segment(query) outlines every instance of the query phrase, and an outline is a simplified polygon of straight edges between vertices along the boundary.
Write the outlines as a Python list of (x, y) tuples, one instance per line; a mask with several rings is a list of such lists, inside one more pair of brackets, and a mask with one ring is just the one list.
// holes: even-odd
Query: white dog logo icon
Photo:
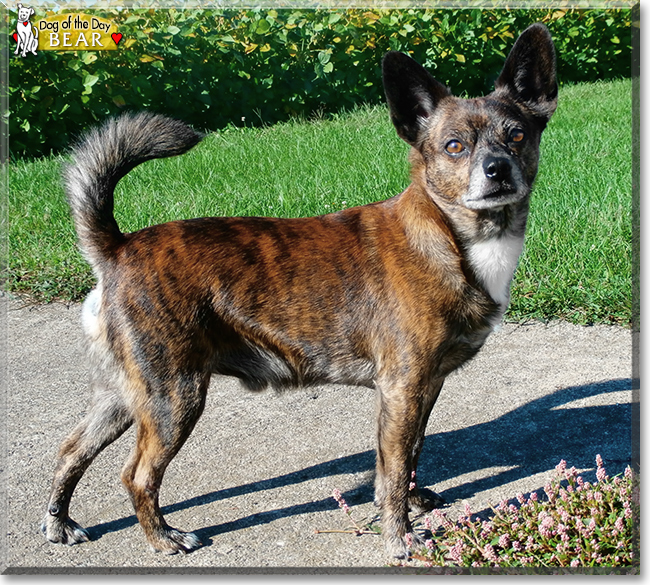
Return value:
[(19, 2), (18, 7), (18, 15), (16, 32), (17, 34), (17, 46), (14, 54), (21, 52), (21, 56), (25, 57), (27, 52), (32, 52), (35, 56), (38, 45), (38, 30), (33, 27), (29, 19), (35, 13), (34, 8), (24, 7)]

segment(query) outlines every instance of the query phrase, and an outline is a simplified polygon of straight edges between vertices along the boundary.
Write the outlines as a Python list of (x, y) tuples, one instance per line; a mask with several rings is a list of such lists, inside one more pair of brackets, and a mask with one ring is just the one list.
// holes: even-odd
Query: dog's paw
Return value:
[(388, 553), (391, 557), (398, 559), (407, 559), (411, 556), (411, 551), (419, 549), (424, 546), (424, 541), (421, 536), (420, 536), (414, 532), (409, 532), (402, 536), (395, 535), (385, 537), (385, 546)]
[(201, 546), (202, 544), (198, 537), (194, 533), (188, 532), (183, 532), (172, 528), (168, 528), (149, 539), (150, 544), (155, 552), (161, 552), (165, 554), (172, 555), (180, 552), (184, 554), (191, 552)]
[(68, 517), (62, 518), (57, 517), (47, 514), (44, 519), (41, 525), (41, 531), (50, 542), (71, 545), (89, 541), (90, 537), (87, 531), (78, 524)]
[(434, 509), (443, 507), (446, 503), (444, 498), (431, 490), (424, 488), (419, 488), (410, 494), (408, 500), (409, 510), (417, 514), (421, 514), (430, 511)]

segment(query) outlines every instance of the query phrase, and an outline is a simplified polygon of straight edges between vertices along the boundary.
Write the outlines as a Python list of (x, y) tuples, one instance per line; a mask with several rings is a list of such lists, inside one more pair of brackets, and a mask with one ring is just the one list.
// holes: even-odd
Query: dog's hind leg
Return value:
[(69, 517), (69, 505), (75, 487), (90, 464), (103, 449), (122, 435), (132, 424), (133, 418), (121, 395), (108, 386), (97, 380), (93, 382), (95, 392), (93, 402), (85, 418), (64, 441), (60, 448), (50, 494), (49, 504), (41, 528), (47, 539), (53, 542), (71, 545), (89, 540), (88, 532)]
[(122, 472), (122, 480), (130, 496), (139, 521), (151, 546), (154, 550), (170, 554), (190, 552), (202, 544), (193, 533), (179, 531), (171, 527), (165, 522), (159, 506), (159, 492), (166, 468), (192, 431), (203, 410), (208, 383), (210, 378), (209, 374), (194, 373), (183, 375), (177, 375), (175, 379), (162, 375), (156, 388), (149, 386), (148, 399), (136, 408), (137, 439), (135, 450)]

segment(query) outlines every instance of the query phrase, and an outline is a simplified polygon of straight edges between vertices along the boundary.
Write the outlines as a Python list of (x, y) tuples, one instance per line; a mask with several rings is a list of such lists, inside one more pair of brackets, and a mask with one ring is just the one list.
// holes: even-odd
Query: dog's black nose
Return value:
[(487, 157), (483, 163), (483, 167), (485, 175), (488, 179), (499, 181), (509, 180), (511, 175), (511, 165), (507, 158), (500, 157)]

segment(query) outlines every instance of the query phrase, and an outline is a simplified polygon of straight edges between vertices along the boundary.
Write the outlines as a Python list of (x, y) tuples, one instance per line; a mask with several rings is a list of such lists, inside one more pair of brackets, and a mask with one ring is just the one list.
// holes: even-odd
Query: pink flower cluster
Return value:
[(411, 476), (411, 480), (409, 484), (409, 491), (411, 491), (415, 490), (416, 486), (416, 472), (414, 471), (412, 471)]
[[(632, 520), (638, 517), (639, 495), (638, 481), (630, 468), (625, 471), (625, 479), (618, 477), (610, 479), (605, 469), (602, 456), (596, 455), (596, 482), (592, 485), (579, 476), (575, 467), (568, 468), (563, 459), (556, 467), (558, 477), (544, 486), (545, 497), (542, 502), (535, 491), (527, 496), (519, 492), (516, 497), (517, 507), (504, 499), (494, 510), (494, 516), (489, 519), (476, 518), (472, 521), (470, 507), (466, 502), (463, 513), (454, 526), (441, 510), (434, 510), (433, 516), (442, 526), (443, 536), (426, 541), (425, 555), (443, 565), (488, 566), (521, 566), (548, 565), (575, 567), (585, 565), (617, 565), (633, 563), (632, 538)], [(424, 523), (430, 530), (431, 520), (427, 517)]]
[(336, 500), (339, 506), (344, 512), (348, 514), (350, 513), (350, 509), (339, 490), (335, 488), (332, 493), (333, 498)]
[(603, 465), (603, 460), (599, 454), (596, 456), (597, 470), (596, 474), (598, 482), (604, 482), (608, 477), (605, 469)]

